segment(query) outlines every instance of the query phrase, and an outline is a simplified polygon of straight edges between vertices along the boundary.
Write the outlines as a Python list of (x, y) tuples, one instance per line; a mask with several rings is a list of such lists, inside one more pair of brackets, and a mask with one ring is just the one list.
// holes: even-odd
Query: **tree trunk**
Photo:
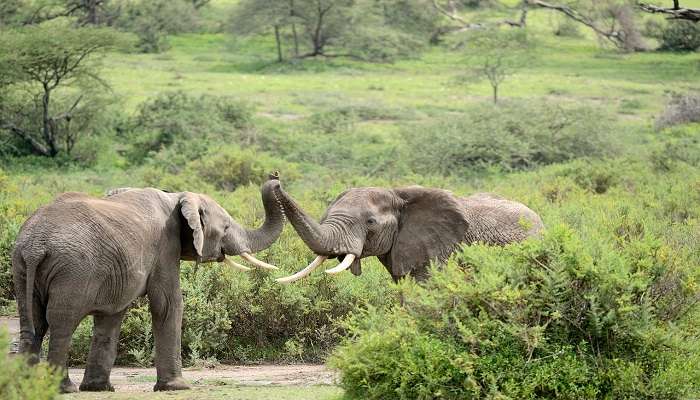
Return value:
[(292, 23), (291, 27), (292, 27), (293, 40), (294, 44), (294, 54), (296, 58), (297, 56), (298, 58), (299, 54), (298, 35), (297, 34), (295, 23)]
[(97, 10), (97, 0), (86, 0), (87, 14), (87, 23), (94, 25), (98, 25)]
[(279, 30), (279, 26), (278, 25), (274, 25), (275, 38), (276, 42), (278, 59), (278, 62), (282, 62), (283, 60), (282, 50), (280, 36)]
[(43, 86), (44, 90), (44, 94), (42, 97), (42, 119), (43, 134), (45, 142), (48, 147), (48, 155), (51, 157), (55, 157), (58, 152), (56, 146), (53, 129), (52, 128), (51, 119), (49, 115), (49, 111), (50, 97), (51, 90), (46, 83)]
[(493, 93), (493, 100), (494, 104), (497, 104), (498, 102), (498, 85), (492, 85)]

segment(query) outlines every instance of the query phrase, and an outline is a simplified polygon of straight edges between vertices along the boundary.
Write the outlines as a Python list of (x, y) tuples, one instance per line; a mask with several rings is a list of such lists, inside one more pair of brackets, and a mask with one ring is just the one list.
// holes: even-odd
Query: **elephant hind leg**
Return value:
[(75, 316), (71, 311), (57, 311), (53, 310), (49, 307), (47, 314), (50, 335), (49, 340), (49, 349), (47, 358), (48, 362), (57, 368), (63, 369), (63, 379), (60, 385), (60, 391), (64, 393), (78, 392), (78, 388), (69, 378), (67, 366), (67, 362), (73, 333), (82, 318)]
[(95, 315), (92, 342), (82, 383), (80, 385), (80, 391), (115, 391), (110, 382), (110, 373), (114, 363), (117, 353), (117, 348), (121, 324), (125, 314), (125, 310), (119, 313), (111, 315)]

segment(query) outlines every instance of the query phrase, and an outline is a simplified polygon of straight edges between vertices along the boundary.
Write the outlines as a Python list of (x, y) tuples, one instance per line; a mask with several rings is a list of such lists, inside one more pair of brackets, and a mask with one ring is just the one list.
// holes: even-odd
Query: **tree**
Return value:
[(233, 33), (247, 36), (264, 33), (274, 33), (278, 62), (284, 59), (283, 41), (289, 36), (293, 41), (294, 58), (321, 57), (348, 57), (366, 59), (377, 61), (387, 61), (395, 56), (404, 54), (410, 49), (419, 49), (421, 41), (427, 43), (429, 38), (438, 28), (439, 14), (429, 7), (430, 0), (288, 0), (284, 1), (266, 0), (242, 0), (234, 10), (231, 20), (231, 29)]
[(495, 105), (499, 101), (499, 88), (504, 81), (517, 70), (523, 67), (531, 57), (527, 50), (531, 46), (524, 30), (505, 30), (497, 28), (470, 31), (463, 36), (458, 43), (457, 47), (462, 49), (466, 55), (465, 64), (470, 65), (467, 73), (457, 79), (461, 82), (466, 83), (471, 81), (487, 79), (492, 89), (492, 98)]
[(552, 3), (540, 0), (525, 0), (527, 5), (551, 10), (561, 13), (572, 20), (582, 24), (594, 31), (597, 35), (612, 44), (620, 50), (630, 51), (646, 50), (635, 21), (631, 3), (626, 0), (580, 0), (561, 3)]
[[(28, 144), (34, 153), (54, 158), (62, 150), (69, 154), (81, 132), (71, 127), (71, 122), (85, 104), (84, 86), (108, 86), (98, 77), (99, 67), (98, 62), (105, 51), (118, 43), (118, 37), (113, 31), (99, 28), (73, 28), (64, 21), (53, 21), (3, 33), (4, 39), (0, 41), (0, 66), (13, 65), (2, 89), (2, 101), (0, 105), (0, 130), (8, 132)], [(59, 98), (53, 98), (58, 91), (63, 95)]]

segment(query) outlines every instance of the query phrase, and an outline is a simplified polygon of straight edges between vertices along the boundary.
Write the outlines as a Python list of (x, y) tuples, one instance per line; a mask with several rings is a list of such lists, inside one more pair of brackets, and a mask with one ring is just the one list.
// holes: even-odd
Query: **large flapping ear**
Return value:
[(199, 196), (193, 193), (188, 192), (184, 192), (180, 198), (179, 202), (182, 215), (187, 221), (188, 225), (192, 231), (193, 243), (196, 252), (201, 258), (202, 254), (204, 236), (203, 227), (200, 214), (201, 210), (201, 204)]
[(393, 278), (397, 279), (413, 272), (414, 275), (424, 275), (421, 271), (433, 260), (444, 261), (464, 239), (468, 228), (467, 216), (462, 202), (450, 192), (445, 190), (412, 186), (393, 190), (397, 196), (404, 202), (400, 212), (398, 230), (390, 253), (380, 258), (390, 270)]

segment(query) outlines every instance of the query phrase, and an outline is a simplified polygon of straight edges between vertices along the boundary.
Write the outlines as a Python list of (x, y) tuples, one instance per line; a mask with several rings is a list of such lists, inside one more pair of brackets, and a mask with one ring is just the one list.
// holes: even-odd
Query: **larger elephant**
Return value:
[(342, 258), (342, 262), (336, 267), (325, 272), (337, 273), (349, 268), (355, 276), (361, 273), (361, 258), (377, 256), (396, 282), (408, 274), (421, 281), (428, 276), (427, 267), (432, 260), (443, 261), (462, 243), (482, 242), (497, 245), (503, 245), (537, 235), (544, 227), (539, 216), (525, 205), (489, 193), (481, 193), (466, 197), (459, 197), (446, 190), (416, 186), (391, 189), (371, 187), (350, 189), (339, 195), (329, 206), (320, 223), (311, 218), (278, 184), (275, 191), (289, 220), (303, 241), (318, 256), (310, 265), (292, 276), (278, 279), (281, 283), (289, 283), (307, 275), (329, 258)]
[(269, 247), (279, 236), (284, 224), (284, 216), (272, 190), (277, 181), (273, 176), (261, 188), (266, 217), (262, 226), (251, 231), (236, 223), (224, 209), (208, 196), (189, 192), (169, 193), (154, 189), (121, 189), (112, 191), (105, 198), (95, 198), (82, 193), (64, 193), (51, 204), (38, 209), (25, 223), (18, 236), (12, 255), (13, 273), (20, 317), (20, 351), (29, 354), (31, 360), (37, 361), (44, 335), (49, 331), (48, 361), (65, 372), (61, 387), (62, 392), (78, 391), (67, 375), (66, 365), (72, 334), (81, 320), (88, 315), (94, 315), (93, 337), (84, 376), (79, 390), (92, 391), (113, 390), (109, 378), (116, 355), (120, 326), (128, 306), (139, 296), (147, 295), (153, 322), (157, 379), (154, 390), (176, 390), (189, 388), (181, 375), (181, 329), (183, 305), (179, 279), (180, 259), (203, 262), (222, 261), (241, 269), (249, 269), (228, 259), (226, 255), (240, 255), (254, 265), (270, 268), (276, 268), (254, 258), (251, 254)]

